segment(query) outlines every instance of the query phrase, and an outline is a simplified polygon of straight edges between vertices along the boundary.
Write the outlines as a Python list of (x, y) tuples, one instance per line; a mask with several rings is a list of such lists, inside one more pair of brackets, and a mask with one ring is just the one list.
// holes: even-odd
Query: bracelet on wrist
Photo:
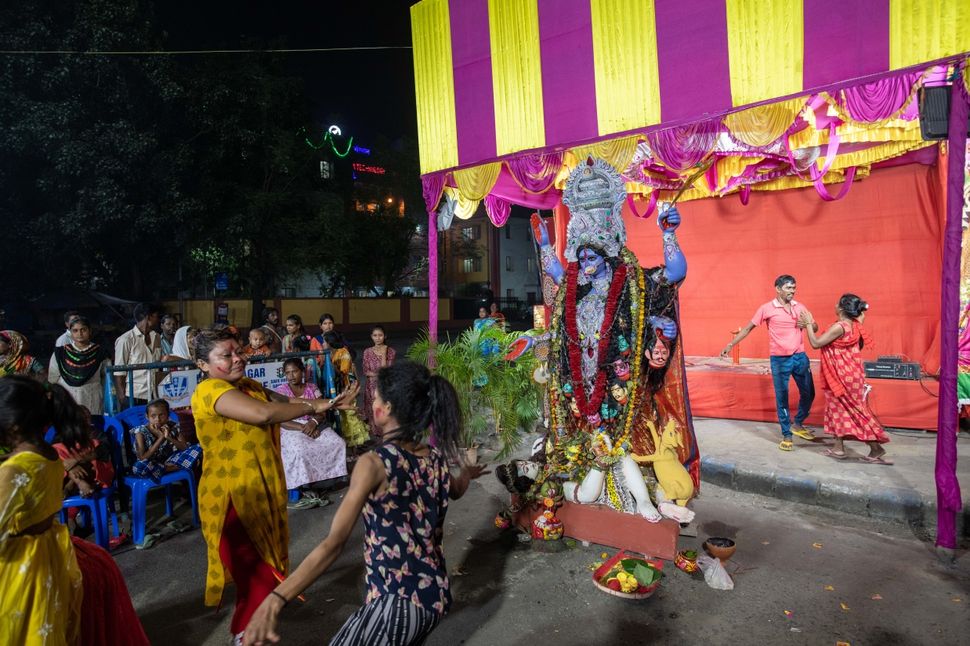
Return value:
[(283, 603), (283, 607), (287, 606), (289, 602), (283, 595), (279, 593), (275, 590), (273, 590), (269, 593), (279, 598)]

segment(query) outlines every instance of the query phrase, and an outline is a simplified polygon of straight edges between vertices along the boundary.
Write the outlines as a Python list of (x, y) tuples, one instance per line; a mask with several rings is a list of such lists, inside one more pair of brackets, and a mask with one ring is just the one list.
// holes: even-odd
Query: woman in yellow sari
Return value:
[(191, 403), (197, 434), (204, 456), (198, 503), (208, 558), (205, 605), (220, 605), (227, 578), (236, 583), (236, 601), (230, 631), (239, 639), (253, 612), (286, 574), (288, 567), (287, 493), (280, 451), (279, 423), (309, 414), (320, 415), (354, 401), (358, 391), (355, 386), (330, 399), (307, 400), (280, 395), (245, 377), (246, 362), (237, 339), (228, 331), (202, 330), (194, 340), (197, 364), (207, 377), (194, 391)]
[(47, 391), (41, 383), (27, 377), (11, 376), (0, 380), (0, 443), (13, 450), (0, 466), (0, 643), (7, 644), (52, 646), (74, 644), (79, 636), (82, 595), (82, 579), (68, 529), (55, 518), (61, 507), (64, 470), (56, 452), (42, 438), (49, 424), (58, 425), (69, 406), (75, 406), (71, 397), (61, 386), (51, 386)]

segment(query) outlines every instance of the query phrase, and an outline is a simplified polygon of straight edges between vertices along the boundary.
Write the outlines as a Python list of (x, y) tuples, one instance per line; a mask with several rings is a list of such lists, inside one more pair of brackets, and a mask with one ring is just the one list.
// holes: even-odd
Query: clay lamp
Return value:
[(723, 563), (729, 559), (736, 552), (736, 544), (734, 540), (722, 537), (710, 537), (703, 545), (706, 551), (712, 556), (719, 559)]

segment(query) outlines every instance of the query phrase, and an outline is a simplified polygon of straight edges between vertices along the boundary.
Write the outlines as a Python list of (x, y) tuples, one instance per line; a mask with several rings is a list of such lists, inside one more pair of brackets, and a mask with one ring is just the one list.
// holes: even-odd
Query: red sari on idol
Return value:
[(821, 349), (820, 385), (826, 396), (826, 404), (824, 414), (824, 433), (846, 439), (854, 439), (865, 442), (888, 442), (889, 438), (870, 410), (865, 400), (865, 378), (860, 349), (860, 340), (871, 345), (871, 336), (858, 322), (837, 321), (843, 330), (843, 335)]

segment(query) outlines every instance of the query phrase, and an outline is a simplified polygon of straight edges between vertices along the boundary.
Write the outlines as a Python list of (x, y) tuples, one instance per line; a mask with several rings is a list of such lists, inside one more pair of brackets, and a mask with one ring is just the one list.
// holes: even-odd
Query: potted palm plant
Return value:
[[(440, 341), (434, 346), (434, 372), (449, 380), (457, 391), (464, 421), (463, 444), (469, 449), (476, 449), (490, 432), (494, 432), (502, 444), (498, 459), (506, 458), (518, 447), (523, 433), (531, 432), (541, 417), (541, 387), (533, 379), (532, 375), (538, 364), (530, 353), (512, 362), (504, 360), (504, 356), (510, 344), (519, 337), (520, 333), (506, 333), (493, 325), (464, 331), (457, 338)], [(427, 364), (433, 346), (426, 333), (408, 350), (407, 357), (414, 361)]]

